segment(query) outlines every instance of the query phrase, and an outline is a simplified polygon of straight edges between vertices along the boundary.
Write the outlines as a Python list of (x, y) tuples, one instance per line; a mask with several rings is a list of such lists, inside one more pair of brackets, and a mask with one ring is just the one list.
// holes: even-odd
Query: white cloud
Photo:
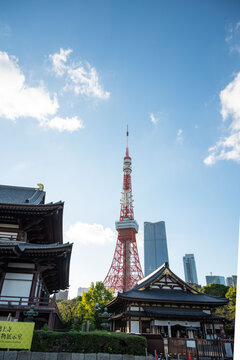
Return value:
[(177, 135), (176, 139), (177, 143), (182, 144), (183, 144), (183, 130), (181, 129), (179, 129), (177, 133)]
[(83, 122), (76, 116), (71, 118), (65, 117), (67, 118), (62, 118), (57, 116), (52, 119), (44, 122), (43, 121), (42, 126), (48, 127), (46, 128), (56, 129), (61, 132), (64, 131), (72, 132), (82, 128), (84, 128)]
[(110, 228), (104, 228), (103, 225), (99, 224), (91, 224), (79, 222), (78, 222), (73, 225), (72, 224), (66, 232), (66, 236), (69, 241), (73, 241), (79, 244), (80, 243), (84, 245), (93, 244), (99, 245), (103, 245), (107, 243), (116, 241), (117, 237), (116, 232), (115, 232)]
[(149, 115), (152, 122), (152, 123), (156, 125), (159, 121), (159, 118), (155, 115), (152, 113), (149, 114)]
[(48, 91), (43, 86), (35, 87), (31, 87), (26, 84), (26, 80), (18, 64), (18, 59), (15, 57), (9, 57), (7, 53), (0, 51), (0, 104), (0, 116), (12, 120), (22, 117), (31, 117), (40, 120), (44, 120), (49, 116), (55, 114), (59, 106), (56, 96), (51, 97)]
[(58, 76), (62, 76), (65, 72), (67, 69), (66, 64), (68, 56), (71, 54), (72, 50), (71, 49), (63, 50), (61, 47), (60, 52), (61, 53), (56, 53), (52, 55), (49, 55), (50, 58), (52, 62), (54, 71)]
[(227, 85), (225, 89), (220, 92), (221, 109), (221, 113), (223, 121), (226, 122), (227, 119), (230, 118), (230, 123), (226, 130), (226, 135), (221, 137), (213, 147), (209, 148), (209, 156), (204, 159), (204, 163), (207, 165), (212, 165), (220, 160), (232, 160), (240, 163), (240, 73), (238, 73), (232, 82)]
[[(68, 241), (77, 243), (78, 244), (86, 245), (90, 244), (103, 245), (109, 243), (113, 243), (117, 241), (117, 232), (108, 227), (104, 228), (103, 225), (94, 223), (94, 224), (83, 223), (79, 221), (73, 225), (72, 224), (65, 233), (66, 237), (67, 237)], [(139, 247), (143, 247), (143, 240), (144, 236), (142, 231), (139, 231), (136, 236), (137, 243)]]
[[(67, 117), (63, 118), (59, 116), (55, 116), (59, 108), (58, 100), (56, 95), (51, 96), (48, 90), (42, 85), (36, 87), (32, 87), (27, 84), (26, 79), (18, 64), (18, 60), (15, 56), (10, 56), (5, 52), (0, 52), (0, 117), (14, 121), (19, 118), (28, 117), (38, 120), (40, 127), (55, 129), (59, 131), (65, 131), (72, 132), (84, 127), (82, 121), (75, 116), (71, 118)], [(68, 56), (68, 53), (61, 55), (61, 59), (55, 59), (56, 66), (58, 66), (59, 73), (61, 70), (61, 61), (64, 61), (64, 56)]]
[(65, 75), (66, 84), (64, 88), (66, 90), (73, 90), (76, 95), (85, 95), (89, 97), (93, 97), (101, 99), (108, 99), (110, 96), (110, 92), (104, 91), (103, 87), (100, 84), (99, 76), (95, 68), (87, 62), (83, 63), (81, 62), (77, 64), (73, 63), (72, 61), (68, 62), (68, 57), (72, 51), (71, 49), (65, 50), (61, 48), (60, 53), (56, 53), (50, 56), (50, 60), (52, 61), (53, 70), (57, 76), (61, 76)]
[(225, 39), (225, 41), (229, 44), (230, 50), (231, 51), (236, 51), (240, 53), (240, 21), (238, 21), (235, 26), (231, 25), (228, 30), (227, 35)]
[(240, 110), (240, 73), (238, 73), (234, 80), (227, 85), (225, 89), (220, 92), (220, 99), (222, 108), (221, 109), (221, 113), (224, 121), (230, 116), (232, 116), (235, 121), (232, 125), (234, 127), (237, 125), (239, 128)]

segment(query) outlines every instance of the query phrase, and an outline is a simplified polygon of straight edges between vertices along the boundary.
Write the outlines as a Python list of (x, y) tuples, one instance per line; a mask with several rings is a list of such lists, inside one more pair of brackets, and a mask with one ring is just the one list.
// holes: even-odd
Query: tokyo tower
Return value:
[(131, 164), (131, 158), (129, 155), (128, 138), (129, 134), (127, 129), (126, 138), (127, 142), (126, 147), (126, 152), (123, 164), (123, 188), (121, 202), (120, 219), (115, 224), (118, 235), (116, 246), (111, 266), (104, 281), (104, 285), (109, 289), (113, 289), (115, 294), (118, 292), (122, 292), (131, 289), (137, 282), (143, 278), (143, 274), (139, 258), (136, 240), (136, 234), (138, 231), (138, 225), (134, 218), (131, 176), (132, 169)]

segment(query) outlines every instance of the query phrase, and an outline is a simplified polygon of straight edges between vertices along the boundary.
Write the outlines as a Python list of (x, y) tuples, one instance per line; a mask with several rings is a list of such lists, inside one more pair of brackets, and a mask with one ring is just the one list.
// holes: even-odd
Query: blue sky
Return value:
[(239, 215), (240, 129), (240, 3), (236, 1), (67, 1), (4, 1), (0, 3), (0, 142), (1, 184), (35, 186), (39, 182), (44, 184), (48, 201), (65, 200), (64, 223), (65, 241), (74, 241), (71, 271), (71, 296), (76, 295), (77, 286), (88, 286), (90, 281), (103, 280), (111, 263), (116, 239), (114, 223), (119, 217), (122, 180), (122, 163), (125, 146), (125, 131), (128, 123), (130, 135), (130, 151), (133, 161), (132, 179), (136, 221), (140, 224), (139, 251), (143, 266), (142, 230), (144, 221), (166, 220), (170, 263), (171, 269), (183, 278), (182, 256), (186, 253), (195, 253), (199, 283), (205, 285), (205, 275), (210, 274), (229, 276), (237, 273), (237, 248)]

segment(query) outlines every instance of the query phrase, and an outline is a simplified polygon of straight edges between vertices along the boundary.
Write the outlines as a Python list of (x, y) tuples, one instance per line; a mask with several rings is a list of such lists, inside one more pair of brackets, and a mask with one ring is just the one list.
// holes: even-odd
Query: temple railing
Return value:
[(41, 308), (40, 309), (44, 307), (45, 308), (57, 309), (55, 298), (48, 298), (30, 297), (26, 297), (6, 296), (0, 296), (0, 308), (7, 308), (22, 307), (24, 308), (29, 307), (33, 304), (35, 309)]
[(27, 234), (25, 231), (17, 229), (11, 228), (4, 228), (0, 227), (0, 241), (20, 241), (27, 242)]

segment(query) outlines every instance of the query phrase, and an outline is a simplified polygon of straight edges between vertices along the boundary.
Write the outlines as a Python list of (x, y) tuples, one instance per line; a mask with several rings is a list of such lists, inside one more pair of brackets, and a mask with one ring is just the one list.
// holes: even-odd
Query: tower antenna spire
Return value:
[(126, 157), (129, 157), (129, 151), (128, 138), (129, 134), (128, 129), (128, 125), (127, 125), (126, 140)]
[(106, 288), (113, 289), (115, 293), (125, 291), (131, 289), (137, 282), (143, 278), (143, 274), (139, 258), (136, 240), (136, 234), (138, 231), (138, 223), (134, 220), (133, 201), (131, 180), (132, 164), (132, 160), (129, 155), (128, 138), (129, 134), (127, 125), (126, 140), (126, 154), (123, 163), (123, 187), (121, 201), (120, 219), (115, 224), (118, 235), (115, 251), (111, 266), (104, 282)]

